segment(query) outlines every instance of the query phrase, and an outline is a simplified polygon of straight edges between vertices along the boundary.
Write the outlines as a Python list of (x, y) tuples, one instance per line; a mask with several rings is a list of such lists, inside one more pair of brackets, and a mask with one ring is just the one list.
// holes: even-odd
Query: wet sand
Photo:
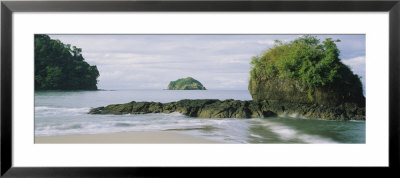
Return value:
[(204, 139), (192, 136), (170, 131), (158, 131), (154, 132), (125, 132), (121, 133), (99, 134), (76, 135), (54, 136), (45, 136), (35, 137), (35, 144), (197, 144), (205, 144), (220, 143), (218, 142)]

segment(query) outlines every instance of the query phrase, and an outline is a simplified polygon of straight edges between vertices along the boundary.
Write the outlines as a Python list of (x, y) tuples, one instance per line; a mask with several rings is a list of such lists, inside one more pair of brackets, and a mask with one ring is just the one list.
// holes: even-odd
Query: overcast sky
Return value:
[[(58, 39), (64, 43), (81, 48), (83, 56), (90, 65), (96, 65), (100, 73), (98, 89), (166, 89), (170, 81), (190, 76), (198, 80), (208, 89), (246, 90), (248, 86), (249, 74), (251, 57), (261, 53), (274, 45), (274, 40), (290, 41), (301, 35), (49, 35), (53, 39)], [(340, 59), (346, 64), (357, 74), (362, 77), (362, 82), (365, 87), (365, 35), (316, 35), (322, 41), (327, 37), (342, 40), (337, 44), (341, 52)]]

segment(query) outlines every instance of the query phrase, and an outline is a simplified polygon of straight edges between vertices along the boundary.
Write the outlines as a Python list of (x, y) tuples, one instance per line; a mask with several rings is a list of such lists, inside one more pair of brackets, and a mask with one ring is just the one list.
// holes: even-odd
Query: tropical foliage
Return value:
[(206, 90), (206, 89), (200, 82), (195, 79), (191, 77), (186, 77), (188, 78), (182, 78), (175, 81), (171, 81), (168, 86), (168, 89), (171, 90)]
[(274, 47), (269, 49), (260, 55), (253, 57), (250, 63), (251, 65), (251, 79), (264, 79), (266, 80), (278, 77), (281, 78), (287, 78), (295, 80), (299, 80), (308, 87), (308, 96), (310, 100), (313, 100), (312, 93), (316, 87), (321, 87), (334, 83), (339, 85), (336, 87), (341, 87), (340, 84), (348, 84), (350, 83), (361, 87), (360, 77), (355, 74), (353, 74), (349, 67), (342, 63), (339, 58), (340, 51), (337, 47), (336, 43), (341, 41), (328, 38), (322, 42), (314, 36), (306, 35), (290, 42), (284, 42), (276, 40)]
[(35, 35), (34, 43), (35, 77), (34, 76), (35, 83), (35, 90), (97, 90), (97, 79), (99, 76), (99, 72), (96, 66), (90, 66), (84, 59), (81, 53), (82, 49), (76, 47), (69, 44), (64, 44), (60, 41), (51, 39), (48, 35)]

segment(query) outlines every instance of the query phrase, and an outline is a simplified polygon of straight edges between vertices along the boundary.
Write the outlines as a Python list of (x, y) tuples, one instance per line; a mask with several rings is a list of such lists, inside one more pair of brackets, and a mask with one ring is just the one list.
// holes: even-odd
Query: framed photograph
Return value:
[(207, 172), (201, 170), (208, 168), (231, 168), (230, 170), (212, 169), (223, 171), (240, 171), (239, 167), (276, 168), (328, 168), (333, 167), (372, 168), (382, 171), (391, 171), (399, 167), (398, 141), (399, 117), (399, 41), (400, 1), (115, 1), (1, 1), (1, 176), (50, 176), (99, 177), (156, 176), (176, 175), (184, 166), (186, 171)]

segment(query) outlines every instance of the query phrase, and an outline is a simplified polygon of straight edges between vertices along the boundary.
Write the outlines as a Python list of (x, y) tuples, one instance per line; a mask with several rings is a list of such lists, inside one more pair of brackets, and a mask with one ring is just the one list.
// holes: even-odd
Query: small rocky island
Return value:
[(197, 80), (191, 77), (186, 77), (188, 78), (182, 78), (175, 81), (171, 81), (168, 86), (168, 90), (206, 90), (206, 88)]
[[(205, 118), (258, 118), (280, 116), (300, 117), (312, 119), (339, 120), (365, 120), (365, 99), (363, 95), (362, 84), (359, 77), (351, 71), (349, 67), (342, 63), (338, 56), (340, 52), (336, 45), (339, 40), (333, 40), (329, 38), (322, 42), (315, 37), (307, 35), (286, 43), (277, 40), (275, 45), (264, 53), (252, 58), (249, 84), (248, 88), (253, 100), (252, 101), (226, 100), (222, 101), (213, 99), (193, 100), (183, 100), (169, 103), (149, 102), (132, 102), (124, 104), (115, 104), (91, 109), (89, 114), (130, 114), (163, 113), (179, 112), (187, 116)], [(205, 88), (201, 85), (186, 81), (192, 81), (190, 77), (185, 79), (181, 79), (170, 83), (168, 89), (183, 89), (193, 85), (194, 88)]]

